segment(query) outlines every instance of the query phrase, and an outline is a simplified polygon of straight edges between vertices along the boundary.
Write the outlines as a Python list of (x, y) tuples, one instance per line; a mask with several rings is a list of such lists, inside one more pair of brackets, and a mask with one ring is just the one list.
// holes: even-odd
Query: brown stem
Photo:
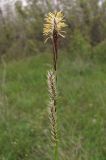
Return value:
[(56, 62), (55, 49), (54, 40), (52, 40), (53, 48), (53, 65), (55, 72), (56, 70)]
[(57, 47), (58, 40), (58, 36), (57, 31), (54, 30), (53, 37), (53, 42), (52, 40), (53, 44), (53, 54), (54, 68), (55, 72), (57, 70), (57, 66), (58, 52), (58, 45)]

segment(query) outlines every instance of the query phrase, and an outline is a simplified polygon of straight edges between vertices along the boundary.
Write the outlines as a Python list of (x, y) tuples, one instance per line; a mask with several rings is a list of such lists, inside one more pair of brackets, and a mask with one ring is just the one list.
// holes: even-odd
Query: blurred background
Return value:
[(106, 78), (106, 0), (19, 0), (0, 0), (0, 160), (52, 160), (52, 151), (50, 139), (50, 132), (48, 114), (48, 97), (46, 79), (47, 70), (51, 68), (52, 64), (52, 49), (51, 42), (44, 44), (43, 30), (44, 18), (47, 13), (56, 10), (62, 10), (64, 13), (67, 25), (65, 39), (59, 40), (58, 78), (58, 90), (59, 94), (58, 107), (58, 115), (59, 137), (60, 141), (59, 148), (60, 159), (65, 160), (106, 160)]
[[(77, 52), (81, 52), (76, 54), (90, 54), (88, 53), (82, 53), (85, 52), (89, 52), (90, 49), (96, 50), (99, 52), (100, 47), (103, 53), (95, 53), (103, 59), (105, 58), (105, 54), (106, 28), (106, 0), (87, 0), (89, 1), (83, 0), (51, 0), (53, 1), (43, 0), (39, 1), (35, 0), (25, 1), (26, 0), (21, 1), (13, 0), (1, 0), (0, 3), (0, 58), (3, 54), (7, 57), (17, 58), (25, 56), (38, 54), (40, 52), (44, 52), (48, 48), (43, 43), (43, 37), (42, 33), (44, 20), (44, 16), (49, 12), (55, 10), (63, 10), (65, 15), (66, 21), (68, 25), (67, 30), (67, 34), (66, 38), (61, 45), (61, 47), (68, 51), (66, 52), (71, 52), (72, 56), (74, 47), (74, 50), (78, 48)], [(90, 51), (90, 52), (91, 56), (95, 55)]]

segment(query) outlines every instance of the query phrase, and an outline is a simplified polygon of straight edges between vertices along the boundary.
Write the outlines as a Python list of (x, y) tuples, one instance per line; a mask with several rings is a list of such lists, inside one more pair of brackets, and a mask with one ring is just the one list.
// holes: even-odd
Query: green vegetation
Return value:
[[(48, 96), (46, 80), (46, 71), (51, 68), (50, 63), (50, 54), (40, 54), (40, 55), (22, 59), (17, 61), (12, 61), (5, 64), (6, 65), (1, 64), (0, 67), (0, 133), (0, 160), (50, 160), (52, 152), (50, 146), (50, 135), (47, 105)], [(105, 137), (106, 129), (105, 125), (106, 115), (106, 74), (105, 67), (106, 67), (104, 63), (96, 63), (92, 60), (85, 60), (77, 58), (71, 61), (71, 56), (65, 53), (60, 55), (59, 59), (58, 70), (58, 89), (59, 93), (58, 104), (58, 119), (60, 140), (59, 147), (59, 153), (62, 160), (106, 160), (106, 135)]]

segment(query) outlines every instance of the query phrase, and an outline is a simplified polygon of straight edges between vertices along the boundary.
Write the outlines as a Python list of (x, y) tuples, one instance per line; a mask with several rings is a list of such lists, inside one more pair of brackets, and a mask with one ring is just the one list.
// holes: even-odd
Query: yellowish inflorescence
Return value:
[(64, 29), (63, 28), (67, 26), (65, 23), (64, 16), (62, 12), (60, 11), (58, 12), (51, 13), (51, 11), (45, 18), (45, 22), (43, 31), (43, 35), (46, 36), (46, 42), (49, 38), (53, 38), (54, 32), (56, 32), (59, 36), (64, 37), (64, 35), (62, 35), (66, 32), (62, 30)]

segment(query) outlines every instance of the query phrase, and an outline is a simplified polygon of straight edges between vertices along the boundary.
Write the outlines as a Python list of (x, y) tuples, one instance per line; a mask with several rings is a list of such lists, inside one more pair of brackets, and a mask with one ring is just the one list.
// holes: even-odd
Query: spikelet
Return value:
[(52, 13), (51, 12), (49, 13), (48, 14), (45, 18), (45, 22), (43, 30), (43, 35), (46, 36), (47, 40), (46, 38), (46, 42), (49, 38), (53, 38), (54, 34), (56, 34), (62, 37), (64, 37), (63, 33), (65, 33), (65, 31), (63, 31), (63, 28), (67, 26), (65, 22), (63, 13), (61, 11), (57, 12), (56, 11)]
[(57, 96), (56, 85), (56, 80), (54, 72), (51, 70), (52, 71), (48, 71), (48, 76), (47, 74), (48, 82), (48, 88), (50, 100), (49, 103), (49, 116), (51, 128), (51, 134), (52, 144), (56, 145), (57, 141), (57, 136), (56, 121), (56, 100)]
[(45, 39), (46, 37), (45, 42), (49, 41), (47, 40), (50, 39), (52, 40), (53, 50), (53, 66), (55, 71), (57, 70), (57, 66), (58, 52), (58, 38), (61, 37), (65, 37), (64, 35), (65, 31), (63, 31), (63, 27), (64, 28), (67, 26), (65, 22), (64, 15), (61, 11), (57, 12), (56, 10), (55, 12), (51, 13), (52, 12), (48, 13), (49, 14), (45, 17), (45, 21), (43, 30), (43, 34), (45, 37)]

